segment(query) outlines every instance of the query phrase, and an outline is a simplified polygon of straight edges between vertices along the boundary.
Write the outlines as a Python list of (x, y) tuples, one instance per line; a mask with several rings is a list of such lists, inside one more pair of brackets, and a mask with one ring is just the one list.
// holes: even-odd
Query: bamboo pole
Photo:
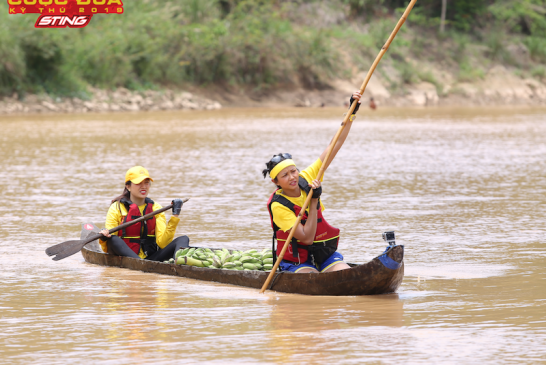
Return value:
[[(360, 88), (360, 93), (363, 94), (372, 75), (381, 59), (388, 49), (399, 30), (405, 22), (417, 0), (411, 0), (409, 4), (387, 41), (382, 48), (369, 70), (365, 79)], [(300, 223), (304, 213), (309, 205), (312, 195), (311, 191), (307, 196), (307, 197), (294, 225), (292, 228), (284, 246), (276, 262), (261, 289), (259, 293), (264, 293), (271, 281), (293, 237), (297, 227)], [(355, 100), (351, 105), (349, 111), (345, 116), (334, 138), (330, 144), (324, 161), (318, 174), (317, 179), (320, 180), (324, 173), (332, 151), (338, 140), (344, 128), (348, 122), (356, 107), (357, 101)]]

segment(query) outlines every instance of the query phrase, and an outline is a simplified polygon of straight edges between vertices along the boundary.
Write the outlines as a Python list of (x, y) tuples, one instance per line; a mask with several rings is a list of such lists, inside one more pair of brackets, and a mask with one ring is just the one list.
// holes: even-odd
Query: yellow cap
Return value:
[(148, 172), (144, 167), (140, 166), (136, 166), (131, 168), (127, 171), (125, 178), (125, 182), (131, 181), (131, 182), (135, 184), (139, 184), (144, 180), (148, 178), (152, 181), (153, 181)]
[(273, 179), (275, 179), (280, 172), (285, 168), (289, 166), (296, 166), (293, 160), (291, 159), (285, 159), (277, 164), (270, 172), (270, 177)]

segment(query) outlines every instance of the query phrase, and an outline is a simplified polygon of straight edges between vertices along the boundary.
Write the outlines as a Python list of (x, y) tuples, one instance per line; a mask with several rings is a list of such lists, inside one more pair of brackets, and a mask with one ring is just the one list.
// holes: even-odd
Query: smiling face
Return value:
[(299, 172), (296, 166), (288, 166), (279, 172), (275, 179), (271, 179), (275, 184), (280, 186), (285, 192), (290, 191), (299, 191), (298, 181), (299, 177)]
[(148, 196), (151, 186), (151, 180), (148, 178), (144, 180), (139, 184), (136, 184), (132, 183), (129, 185), (127, 185), (127, 189), (128, 189), (132, 197), (139, 199), (144, 199)]

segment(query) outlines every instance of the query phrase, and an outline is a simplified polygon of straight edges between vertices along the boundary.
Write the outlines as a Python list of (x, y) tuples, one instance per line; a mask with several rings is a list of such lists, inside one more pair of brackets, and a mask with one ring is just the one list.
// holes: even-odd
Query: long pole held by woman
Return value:
[[(304, 204), (299, 212), (297, 219), (290, 231), (290, 232), (281, 251), (278, 256), (278, 258), (269, 275), (261, 288), (260, 293), (264, 293), (276, 272), (286, 252), (287, 248), (291, 246), (290, 244), (306, 210), (315, 193), (308, 193)], [(415, 4), (417, 0), (411, 0), (408, 6), (385, 44), (382, 48), (371, 67), (360, 89), (360, 94), (363, 94), (374, 71), (381, 59), (388, 49), (399, 30), (405, 22), (408, 16)], [(341, 125), (329, 146), (323, 163), (318, 173), (316, 180), (320, 181), (326, 169), (330, 162), (330, 156), (332, 151), (345, 127), (354, 113), (358, 103), (355, 99), (351, 104), (349, 111), (346, 115)]]

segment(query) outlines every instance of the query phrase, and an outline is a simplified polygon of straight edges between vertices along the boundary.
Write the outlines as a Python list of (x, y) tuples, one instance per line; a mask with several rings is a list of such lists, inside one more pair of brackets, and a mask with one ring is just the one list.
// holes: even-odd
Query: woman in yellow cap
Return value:
[(184, 235), (173, 240), (176, 228), (180, 220), (179, 216), (183, 203), (182, 199), (174, 199), (171, 217), (167, 223), (165, 213), (160, 213), (145, 221), (133, 224), (125, 229), (109, 235), (108, 230), (162, 208), (162, 206), (156, 203), (148, 197), (153, 180), (146, 169), (140, 166), (135, 166), (127, 171), (125, 179), (125, 187), (123, 193), (113, 200), (107, 214), (105, 229), (100, 232), (105, 237), (99, 241), (103, 251), (121, 256), (146, 259), (154, 261), (164, 261), (174, 257), (175, 253), (181, 248), (189, 246), (189, 238)]
[[(282, 153), (273, 156), (263, 171), (264, 179), (269, 172), (271, 180), (278, 188), (270, 197), (268, 204), (268, 208), (274, 233), (273, 242), (277, 239), (277, 246), (276, 255), (280, 253), (299, 214), (308, 194), (313, 194), (309, 205), (300, 222), (279, 266), (281, 270), (300, 273), (313, 273), (335, 271), (350, 268), (347, 264), (343, 262), (343, 257), (337, 250), (340, 230), (328, 224), (322, 213), (324, 209), (320, 197), (322, 191), (321, 182), (317, 178), (327, 153), (328, 146), (316, 161), (301, 172), (297, 168), (290, 154)], [(332, 150), (329, 161), (326, 166), (331, 162), (345, 141), (354, 119), (353, 114)], [(356, 113), (360, 105), (361, 94), (357, 91), (351, 96), (350, 103), (357, 99)]]

